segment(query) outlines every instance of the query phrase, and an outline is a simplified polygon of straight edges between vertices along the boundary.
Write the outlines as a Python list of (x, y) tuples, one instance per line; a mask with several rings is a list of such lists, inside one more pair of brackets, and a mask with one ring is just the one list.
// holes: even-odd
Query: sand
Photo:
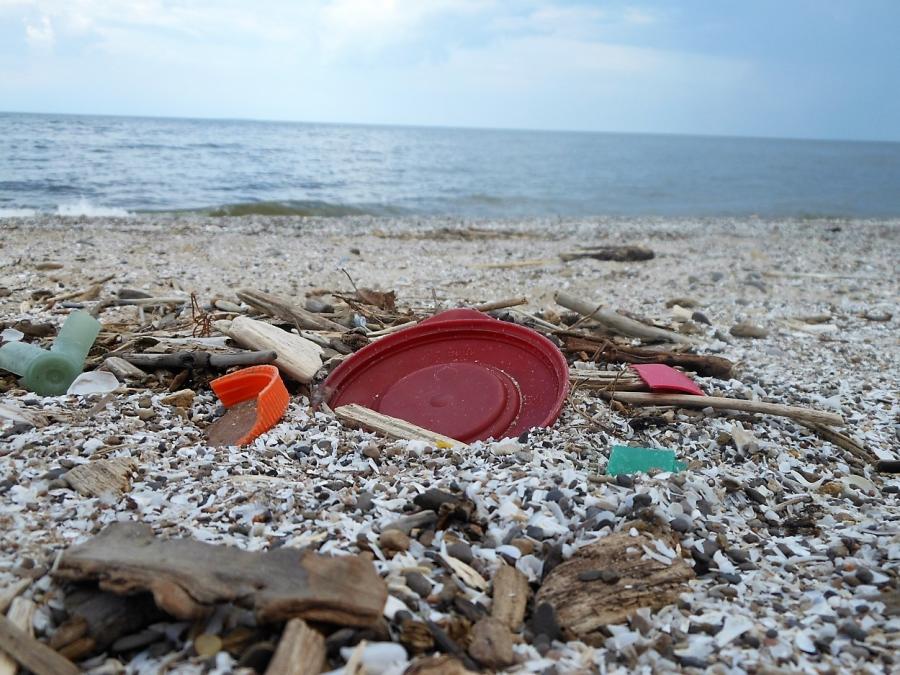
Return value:
[[(517, 565), (537, 591), (553, 556), (568, 559), (589, 542), (632, 528), (635, 518), (670, 523), (680, 518), (677, 551), (698, 573), (679, 602), (610, 627), (588, 640), (551, 641), (534, 622), (531, 606), (511, 671), (669, 669), (716, 666), (722, 672), (821, 670), (880, 672), (892, 669), (900, 632), (900, 478), (880, 473), (790, 420), (678, 410), (648, 426), (636, 425), (585, 391), (575, 393), (556, 426), (515, 441), (478, 444), (462, 455), (384, 439), (343, 427), (298, 394), (283, 422), (248, 448), (212, 450), (204, 442), (204, 431), (218, 411), (204, 380), (186, 382), (197, 394), (187, 409), (163, 404), (164, 389), (135, 386), (113, 393), (98, 410), (100, 396), (41, 398), (24, 392), (8, 377), (0, 380), (0, 402), (46, 414), (51, 424), (31, 431), (6, 421), (0, 454), (0, 589), (23, 577), (34, 579), (22, 596), (36, 601), (35, 633), (49, 639), (64, 619), (61, 588), (48, 574), (59, 552), (117, 520), (142, 519), (164, 536), (185, 536), (257, 550), (284, 545), (343, 554), (370, 550), (395, 599), (415, 621), (459, 621), (460, 609), (411, 591), (410, 571), (421, 571), (433, 584), (433, 596), (450, 591), (489, 610), (492, 596), (434, 565), (434, 553), (455, 542), (470, 547), (472, 567), (489, 580), (503, 561)], [(78, 291), (111, 276), (90, 300), (68, 299), (87, 308), (126, 287), (159, 296), (195, 294), (201, 303), (235, 302), (234, 289), (247, 286), (302, 299), (312, 288), (352, 292), (347, 273), (358, 286), (396, 291), (399, 306), (423, 315), (445, 308), (525, 295), (530, 303), (521, 309), (550, 318), (564, 311), (551, 300), (558, 289), (666, 326), (691, 331), (709, 352), (737, 362), (735, 380), (696, 379), (710, 393), (839, 411), (848, 423), (841, 429), (881, 460), (899, 458), (897, 310), (900, 221), (820, 221), (605, 219), (468, 222), (455, 219), (323, 219), (156, 217), (118, 218), (37, 218), (0, 220), (0, 323), (7, 327), (23, 319), (60, 324), (71, 308), (45, 309), (46, 298)], [(111, 646), (81, 665), (151, 672), (165, 663), (174, 672), (232, 671), (251, 645), (278, 639), (279, 627), (260, 627), (248, 644), (205, 660), (194, 655), (192, 638), (200, 633), (224, 634), (253, 620), (223, 609), (202, 626), (159, 623), (145, 645), (129, 649)], [(460, 530), (443, 531), (392, 556), (379, 549), (379, 531), (429, 487), (462, 492), (475, 504), (485, 535), (479, 540)], [(610, 447), (618, 443), (670, 448), (690, 464), (686, 472), (610, 482), (603, 474)], [(84, 497), (65, 484), (65, 470), (99, 458), (132, 458), (139, 467), (123, 497)], [(189, 334), (189, 313), (111, 306), (99, 318), (118, 330)], [(559, 253), (592, 244), (641, 244), (656, 251), (654, 260), (626, 263), (559, 259)], [(339, 646), (398, 639), (406, 615), (391, 603), (382, 633), (333, 637), (330, 668), (342, 665)], [(765, 330), (763, 339), (733, 337), (730, 328), (747, 322)], [(710, 322), (683, 321), (696, 311)]]

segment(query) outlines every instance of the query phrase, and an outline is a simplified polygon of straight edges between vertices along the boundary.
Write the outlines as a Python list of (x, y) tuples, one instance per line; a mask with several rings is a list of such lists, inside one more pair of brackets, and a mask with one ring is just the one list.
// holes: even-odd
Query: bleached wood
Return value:
[(493, 579), (493, 589), (491, 615), (512, 630), (518, 630), (524, 619), (530, 592), (527, 578), (521, 571), (508, 565), (502, 565)]
[(241, 316), (231, 321), (220, 321), (215, 323), (216, 328), (233, 339), (243, 347), (261, 351), (273, 350), (278, 356), (275, 364), (287, 377), (306, 384), (311, 381), (322, 365), (322, 349), (311, 341), (267, 323)]
[[(7, 618), (30, 637), (34, 637), (33, 626), (33, 618), (37, 607), (33, 601), (20, 597), (16, 597), (12, 602), (7, 614)], [(5, 654), (0, 653), (0, 675), (15, 675), (18, 671), (18, 664), (11, 658)]]
[(660, 394), (637, 392), (601, 392), (601, 396), (625, 403), (643, 405), (674, 406), (692, 408), (708, 408), (765, 414), (831, 426), (840, 426), (844, 424), (842, 415), (806, 408), (756, 401), (718, 397), (672, 394)]
[(262, 292), (254, 289), (246, 288), (236, 291), (237, 298), (254, 308), (271, 316), (294, 324), (300, 329), (326, 330), (341, 333), (346, 332), (348, 328), (296, 305), (286, 298)]
[(81, 671), (73, 663), (28, 634), (7, 617), (0, 615), (0, 650), (36, 675), (78, 675)]
[(612, 310), (604, 308), (598, 304), (580, 299), (563, 292), (557, 292), (554, 297), (557, 303), (582, 315), (595, 320), (613, 331), (627, 336), (650, 340), (674, 342), (693, 345), (697, 344), (697, 340), (675, 332), (651, 326), (627, 317)]
[(363, 426), (391, 438), (410, 440), (419, 440), (445, 447), (466, 446), (461, 441), (436, 433), (400, 419), (382, 414), (355, 403), (335, 408), (335, 415), (343, 421)]

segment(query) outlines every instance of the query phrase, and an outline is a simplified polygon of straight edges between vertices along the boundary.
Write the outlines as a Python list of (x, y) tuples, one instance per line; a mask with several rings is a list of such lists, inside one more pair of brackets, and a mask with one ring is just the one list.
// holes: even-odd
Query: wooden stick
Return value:
[(709, 408), (766, 414), (833, 426), (843, 425), (844, 421), (841, 415), (812, 409), (748, 400), (717, 397), (676, 394), (659, 394), (636, 392), (599, 392), (606, 398), (630, 404), (672, 406), (692, 408)]
[(32, 580), (26, 578), (15, 582), (8, 586), (0, 590), (0, 614), (4, 614), (15, 599), (26, 589), (31, 585)]
[(446, 448), (467, 445), (460, 441), (425, 429), (400, 419), (381, 414), (365, 407), (355, 404), (349, 404), (335, 409), (335, 415), (342, 421), (366, 427), (391, 438), (410, 440), (419, 440)]
[(878, 458), (871, 452), (848, 436), (820, 424), (812, 423), (802, 420), (797, 420), (801, 425), (811, 430), (825, 440), (845, 450), (850, 454), (868, 464), (872, 464), (878, 461)]
[(722, 357), (664, 351), (657, 351), (646, 348), (627, 347), (615, 344), (605, 339), (585, 336), (571, 331), (556, 331), (557, 335), (562, 337), (567, 351), (585, 351), (595, 360), (631, 363), (659, 363), (672, 366), (677, 366), (697, 373), (702, 376), (731, 379), (734, 366), (732, 362)]
[(237, 297), (252, 307), (271, 316), (276, 317), (296, 325), (298, 329), (302, 328), (318, 330), (328, 330), (342, 332), (346, 332), (348, 328), (316, 314), (296, 305), (286, 298), (269, 294), (253, 289), (246, 288), (236, 291)]
[(325, 640), (320, 633), (312, 629), (301, 619), (294, 619), (288, 620), (276, 651), (266, 671), (266, 675), (319, 675), (324, 668), (326, 655)]
[(624, 316), (612, 310), (603, 309), (600, 305), (585, 301), (563, 292), (557, 292), (554, 297), (557, 303), (582, 315), (596, 320), (608, 328), (623, 335), (649, 340), (674, 342), (693, 345), (697, 344), (697, 340), (672, 331), (654, 327)]
[(120, 357), (115, 356), (105, 358), (102, 368), (111, 372), (122, 382), (129, 381), (134, 381), (141, 382), (147, 379), (149, 375), (135, 365)]
[(654, 251), (641, 246), (599, 246), (583, 248), (573, 251), (560, 253), (560, 258), (564, 261), (570, 261), (582, 258), (591, 258), (603, 261), (616, 261), (620, 262), (643, 261), (654, 258)]
[(155, 354), (151, 353), (131, 354), (125, 354), (120, 358), (134, 366), (140, 366), (150, 368), (161, 368), (175, 370), (197, 368), (203, 368), (224, 369), (235, 366), (247, 366), (273, 363), (277, 358), (277, 353), (271, 349), (261, 351), (247, 351), (223, 354), (200, 351)]
[(527, 579), (523, 573), (514, 567), (507, 565), (502, 565), (495, 576), (493, 582), (493, 587), (491, 615), (505, 624), (510, 630), (517, 631), (525, 617), (527, 602), (530, 595), (530, 590)]
[(190, 303), (190, 298), (178, 297), (153, 297), (151, 298), (136, 298), (118, 299), (111, 301), (111, 304), (118, 306), (136, 306), (140, 307), (158, 305), (178, 305)]
[(558, 261), (554, 259), (529, 259), (527, 260), (520, 260), (501, 263), (482, 263), (470, 265), (472, 269), (511, 269), (523, 267), (542, 266), (552, 264), (556, 264)]
[(627, 370), (621, 371), (603, 371), (587, 369), (569, 368), (569, 381), (574, 385), (591, 389), (607, 389), (613, 391), (647, 391), (647, 384), (636, 374)]
[(484, 312), (528, 304), (528, 299), (525, 297), (517, 297), (515, 298), (509, 298), (474, 306), (473, 309)]
[(76, 665), (45, 645), (29, 635), (5, 616), (0, 616), (0, 650), (5, 652), (20, 664), (37, 675), (78, 675), (81, 671)]

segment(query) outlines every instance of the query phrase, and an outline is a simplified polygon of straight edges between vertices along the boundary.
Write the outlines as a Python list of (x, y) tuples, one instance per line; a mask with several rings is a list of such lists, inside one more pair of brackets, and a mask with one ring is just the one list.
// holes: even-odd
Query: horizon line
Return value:
[(0, 110), (0, 115), (19, 115), (85, 117), (98, 117), (187, 121), (228, 122), (244, 122), (270, 124), (299, 124), (329, 126), (374, 127), (405, 129), (436, 129), (458, 131), (488, 131), (542, 133), (655, 136), (744, 140), (766, 140), (810, 142), (861, 143), (882, 143), (899, 144), (900, 139), (849, 138), (838, 138), (721, 134), (705, 134), (685, 132), (645, 131), (628, 131), (524, 127), (500, 127), (469, 125), (423, 124), (405, 124), (401, 123), (328, 121), (242, 117), (215, 117), (168, 115), (146, 115), (111, 113), (52, 112)]

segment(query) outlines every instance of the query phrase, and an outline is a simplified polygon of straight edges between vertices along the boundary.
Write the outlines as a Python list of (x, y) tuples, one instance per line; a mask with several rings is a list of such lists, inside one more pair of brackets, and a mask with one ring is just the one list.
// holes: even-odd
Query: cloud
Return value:
[(42, 15), (38, 24), (35, 24), (28, 20), (25, 20), (25, 35), (27, 43), (32, 47), (45, 49), (52, 47), (55, 41), (55, 33), (50, 19), (47, 15)]

